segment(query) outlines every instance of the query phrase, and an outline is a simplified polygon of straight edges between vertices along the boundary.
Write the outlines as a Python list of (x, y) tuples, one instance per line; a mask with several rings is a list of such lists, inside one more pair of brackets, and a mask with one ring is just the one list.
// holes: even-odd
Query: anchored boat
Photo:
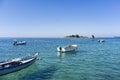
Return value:
[(14, 41), (13, 45), (22, 45), (26, 44), (26, 41)]
[(75, 51), (77, 49), (77, 45), (69, 45), (67, 46), (59, 47), (56, 49), (60, 52), (64, 52)]
[(99, 43), (105, 42), (105, 40), (103, 39), (98, 40)]
[(35, 53), (37, 54), (26, 56), (28, 57), (18, 58), (14, 59), (0, 62), (0, 75), (3, 75), (9, 73), (14, 72), (29, 66), (34, 63), (37, 59), (38, 57), (38, 53)]

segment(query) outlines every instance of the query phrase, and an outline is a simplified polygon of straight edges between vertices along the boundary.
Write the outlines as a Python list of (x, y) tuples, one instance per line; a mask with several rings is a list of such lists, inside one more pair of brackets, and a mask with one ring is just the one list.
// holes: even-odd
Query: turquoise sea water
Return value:
[[(43, 59), (37, 61), (32, 65), (26, 68), (19, 71), (2, 76), (0, 76), (0, 80), (120, 80), (120, 39), (112, 38), (103, 38), (107, 41), (104, 43), (98, 43), (97, 40), (99, 39), (95, 39), (93, 42), (91, 39), (78, 39), (70, 38), (72, 39), (66, 38), (0, 38), (0, 61), (6, 60), (7, 59), (11, 59), (13, 58), (26, 56), (31, 53), (40, 52), (39, 57)], [(77, 44), (78, 46), (77, 51), (68, 53), (59, 54), (56, 49), (58, 46), (62, 46), (67, 45), (69, 44)], [(27, 41), (27, 44), (25, 45), (13, 46), (13, 41), (14, 39)]]

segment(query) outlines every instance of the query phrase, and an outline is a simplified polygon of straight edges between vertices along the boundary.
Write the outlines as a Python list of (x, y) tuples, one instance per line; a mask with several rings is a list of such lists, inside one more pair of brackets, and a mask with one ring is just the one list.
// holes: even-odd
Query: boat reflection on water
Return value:
[(15, 73), (8, 74), (1, 76), (0, 75), (0, 80), (16, 80), (26, 75), (27, 77), (27, 75), (35, 72), (38, 71), (38, 67), (36, 63), (34, 63), (28, 67), (23, 69), (19, 71), (13, 72)]
[(63, 58), (68, 55), (76, 55), (77, 51), (71, 51), (69, 52), (63, 52), (65, 53), (61, 52), (57, 52), (57, 56), (61, 58)]

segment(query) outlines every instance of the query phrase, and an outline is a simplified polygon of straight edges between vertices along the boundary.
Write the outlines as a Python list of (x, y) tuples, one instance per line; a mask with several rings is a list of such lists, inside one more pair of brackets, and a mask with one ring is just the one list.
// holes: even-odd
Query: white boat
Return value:
[(101, 43), (104, 42), (106, 41), (104, 39), (101, 39), (97, 41)]
[(26, 41), (14, 41), (13, 45), (22, 45), (26, 44)]
[(77, 49), (77, 45), (69, 45), (67, 46), (59, 47), (56, 49), (60, 52), (64, 52), (75, 51)]
[(9, 73), (14, 72), (29, 66), (34, 63), (37, 59), (38, 57), (38, 53), (35, 53), (37, 54), (26, 56), (28, 57), (18, 58), (14, 59), (0, 62), (0, 75), (8, 74)]

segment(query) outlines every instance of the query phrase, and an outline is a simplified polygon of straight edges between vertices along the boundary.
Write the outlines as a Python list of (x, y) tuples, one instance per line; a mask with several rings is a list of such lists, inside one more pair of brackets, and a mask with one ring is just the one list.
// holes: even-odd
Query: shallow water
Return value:
[[(0, 76), (0, 80), (120, 80), (120, 39), (110, 38), (103, 38), (107, 41), (103, 43), (99, 43), (96, 41), (100, 38), (94, 40), (88, 39), (61, 38), (16, 38), (18, 40), (23, 40), (27, 41), (27, 44), (25, 45), (14, 46), (12, 45), (13, 41), (15, 38), (0, 38), (0, 61), (2, 61), (8, 59), (25, 56), (31, 53), (40, 52), (39, 57), (43, 59), (37, 61), (32, 65), (26, 68), (19, 71), (2, 76)], [(77, 44), (78, 46), (77, 51), (73, 52), (59, 54), (56, 49), (59, 46), (69, 45), (70, 44)]]

